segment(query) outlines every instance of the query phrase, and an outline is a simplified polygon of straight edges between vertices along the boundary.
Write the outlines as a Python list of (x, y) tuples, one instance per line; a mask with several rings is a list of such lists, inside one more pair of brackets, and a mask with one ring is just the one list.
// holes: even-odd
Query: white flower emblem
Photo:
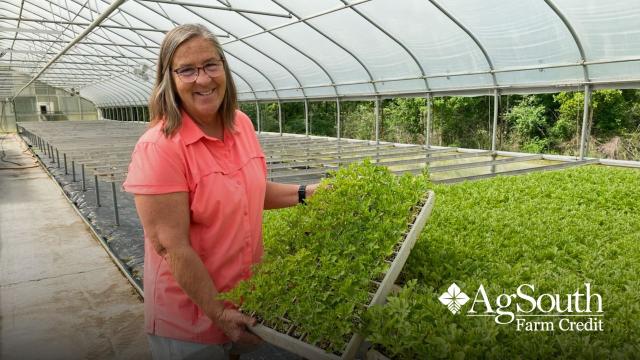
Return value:
[(461, 291), (461, 289), (454, 283), (448, 288), (447, 292), (443, 293), (439, 298), (440, 302), (447, 306), (448, 308), (454, 315), (460, 312), (461, 306), (468, 302), (469, 298), (466, 294)]

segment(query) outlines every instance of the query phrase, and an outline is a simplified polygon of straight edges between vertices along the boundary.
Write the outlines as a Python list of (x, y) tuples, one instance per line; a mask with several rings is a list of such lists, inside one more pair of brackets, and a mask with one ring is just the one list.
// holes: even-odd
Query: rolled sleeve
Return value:
[(179, 154), (164, 150), (158, 144), (149, 142), (140, 142), (136, 146), (132, 155), (132, 159), (128, 169), (128, 174), (126, 180), (123, 185), (125, 191), (136, 194), (163, 194), (177, 192), (187, 192), (189, 188), (186, 176), (185, 166), (181, 160)]

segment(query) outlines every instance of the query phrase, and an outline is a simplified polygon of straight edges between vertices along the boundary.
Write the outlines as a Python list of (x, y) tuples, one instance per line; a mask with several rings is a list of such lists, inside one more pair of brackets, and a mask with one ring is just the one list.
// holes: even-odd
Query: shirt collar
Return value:
[[(223, 142), (221, 140), (206, 135), (190, 116), (190, 115), (184, 111), (181, 111), (182, 117), (182, 124), (179, 133), (181, 137), (184, 141), (185, 145), (189, 145), (199, 140), (203, 137), (214, 141), (218, 141)], [(229, 142), (229, 143), (233, 142), (233, 137), (232, 132), (225, 127), (224, 132), (225, 143)], [(235, 134), (240, 132), (236, 126), (233, 132)]]

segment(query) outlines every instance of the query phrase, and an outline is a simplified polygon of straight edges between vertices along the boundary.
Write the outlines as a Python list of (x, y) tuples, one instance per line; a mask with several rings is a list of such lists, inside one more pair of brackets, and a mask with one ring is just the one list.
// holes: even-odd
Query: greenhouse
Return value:
[[(250, 119), (258, 148), (242, 166), (256, 158), (263, 162), (268, 196), (270, 183), (298, 191), (295, 204), (260, 207), (257, 232), (264, 255), (235, 286), (212, 289), (218, 297), (258, 322), (243, 329), (262, 338), (267, 344), (241, 359), (585, 358), (635, 358), (640, 350), (638, 274), (640, 269), (640, 9), (639, 1), (551, 0), (502, 1), (276, 0), (10, 0), (0, 3), (0, 170), (1, 358), (39, 358), (49, 353), (61, 358), (160, 358), (142, 327), (150, 302), (143, 289), (160, 273), (149, 275), (149, 224), (141, 214), (140, 197), (129, 189), (137, 166), (148, 171), (155, 164), (134, 158), (156, 123), (159, 78), (168, 79), (176, 109), (206, 138), (239, 147), (240, 140), (225, 141), (227, 129), (212, 137), (191, 111), (183, 89), (224, 77), (225, 99), (234, 83), (238, 109)], [(218, 74), (212, 61), (157, 67), (174, 28), (187, 24), (201, 24), (217, 38), (222, 69)], [(197, 219), (201, 207), (214, 214), (223, 213), (225, 201), (198, 206), (190, 186), (188, 216)], [(230, 155), (214, 173), (236, 182)], [(245, 228), (252, 227), (245, 201), (236, 214)], [(209, 316), (186, 289), (197, 316)], [(183, 67), (194, 73), (191, 84), (182, 73)], [(219, 181), (218, 193), (235, 193)], [(176, 170), (165, 153), (161, 165)], [(204, 56), (194, 50), (183, 58)], [(233, 222), (222, 219), (229, 233)]]

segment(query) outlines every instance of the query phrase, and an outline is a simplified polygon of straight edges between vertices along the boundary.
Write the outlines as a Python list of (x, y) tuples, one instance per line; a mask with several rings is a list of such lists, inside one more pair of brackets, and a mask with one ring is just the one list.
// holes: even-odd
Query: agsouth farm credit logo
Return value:
[(604, 313), (602, 309), (602, 296), (592, 292), (590, 283), (584, 283), (584, 287), (578, 287), (574, 293), (563, 294), (537, 293), (534, 284), (523, 284), (517, 287), (514, 293), (502, 293), (492, 298), (481, 283), (472, 299), (459, 288), (454, 282), (439, 298), (440, 302), (446, 306), (454, 316), (463, 312), (463, 305), (470, 303), (463, 315), (471, 317), (493, 317), (496, 324), (503, 325), (514, 324), (517, 331), (585, 331), (590, 332), (603, 331), (603, 323)]

